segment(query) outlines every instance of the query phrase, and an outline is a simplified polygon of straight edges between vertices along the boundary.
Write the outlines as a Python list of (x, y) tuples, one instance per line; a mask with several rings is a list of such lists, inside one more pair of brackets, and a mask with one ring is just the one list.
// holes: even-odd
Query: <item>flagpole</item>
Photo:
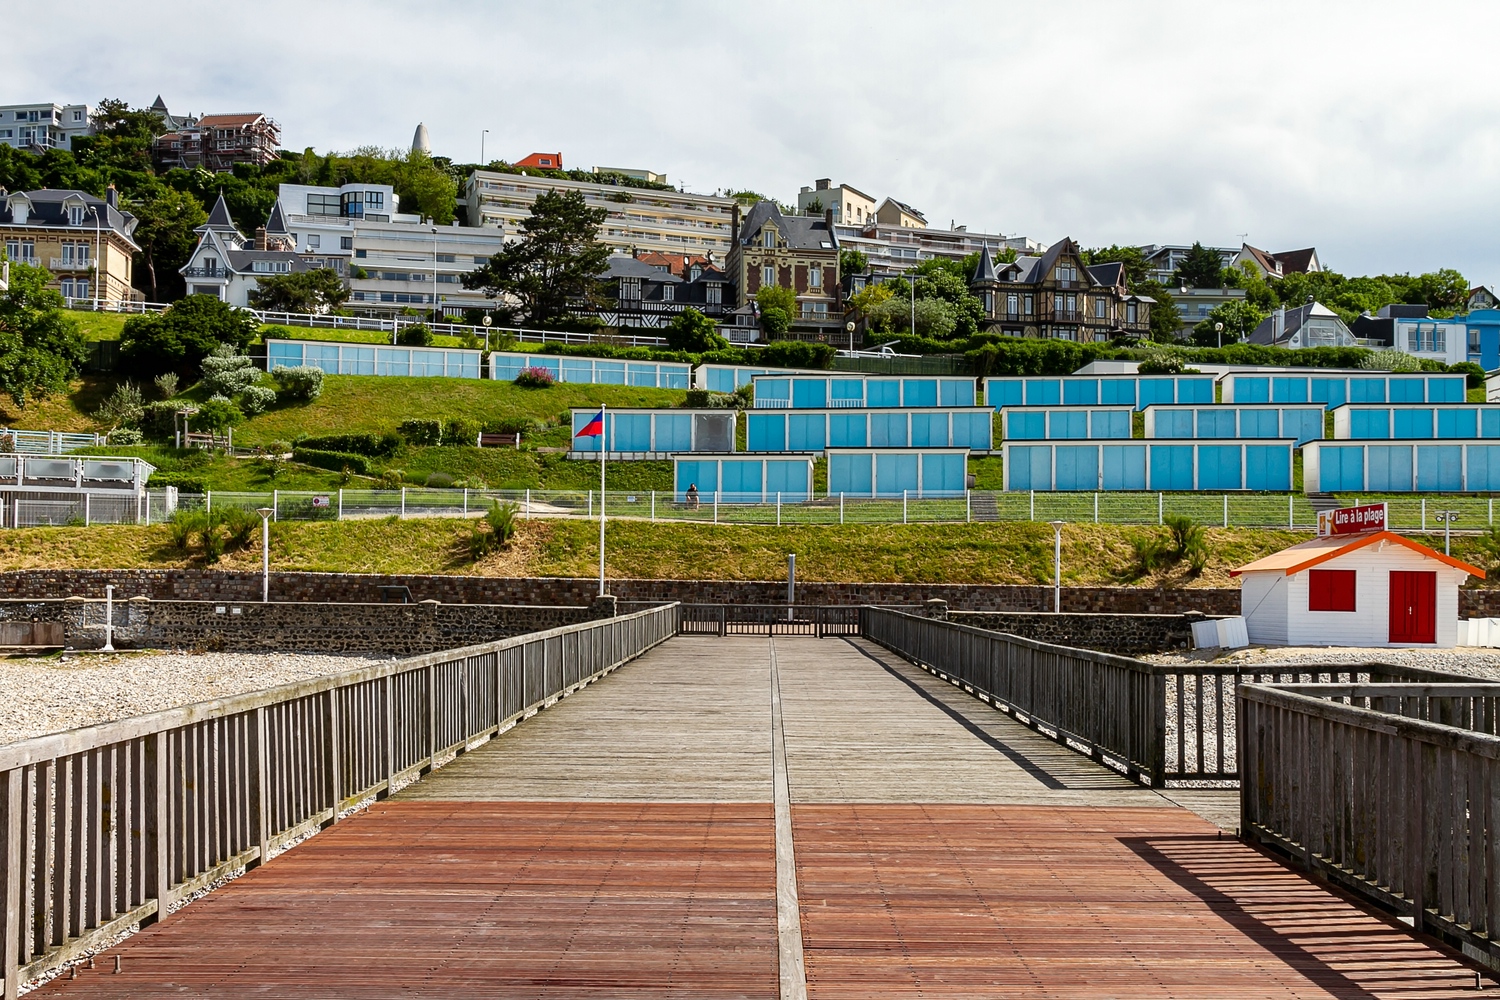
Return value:
[(607, 446), (607, 418), (605, 414), (606, 406), (602, 404), (600, 413), (601, 417), (601, 455), (600, 498), (599, 511), (600, 517), (599, 534), (599, 596), (603, 597), (605, 593), (605, 469)]

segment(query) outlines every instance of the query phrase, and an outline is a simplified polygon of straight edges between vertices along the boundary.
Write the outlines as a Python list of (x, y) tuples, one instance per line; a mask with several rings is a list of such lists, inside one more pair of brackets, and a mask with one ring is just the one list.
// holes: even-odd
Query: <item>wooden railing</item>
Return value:
[(859, 608), (853, 605), (839, 606), (809, 605), (683, 604), (681, 608), (680, 635), (802, 635), (818, 637), (854, 636), (859, 634)]
[(1410, 920), (1415, 930), (1438, 936), (1493, 969), (1500, 969), (1500, 743), (1495, 734), (1500, 685), (1471, 682), (1466, 684), (1242, 685), (1238, 694), (1242, 836), (1269, 845), (1304, 867)]
[(1235, 685), (1242, 682), (1463, 681), (1465, 676), (1377, 663), (1346, 665), (1292, 664), (1238, 665), (1154, 664), (1128, 657), (1056, 645), (889, 609), (863, 608), (860, 619), (860, 634), (949, 680), (1046, 735), (1123, 770), (1130, 778), (1161, 788), (1169, 781), (1196, 780), (1231, 782), (1240, 778), (1235, 736)]
[(670, 603), (627, 615), (364, 668), (346, 673), (0, 746), (0, 923), (5, 1000), (16, 997), (19, 984), (50, 971), (133, 925), (160, 920), (185, 899), (235, 870), (254, 866), (368, 799), (383, 796), (677, 633), (681, 608)]

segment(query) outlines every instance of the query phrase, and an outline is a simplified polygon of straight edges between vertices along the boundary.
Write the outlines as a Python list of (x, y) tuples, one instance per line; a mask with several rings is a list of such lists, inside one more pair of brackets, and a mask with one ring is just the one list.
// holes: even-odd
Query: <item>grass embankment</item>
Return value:
[[(745, 580), (784, 578), (787, 552), (797, 553), (799, 578), (807, 581), (1005, 584), (1050, 584), (1053, 532), (1046, 524), (882, 525), (794, 527), (690, 525), (617, 520), (608, 526), (608, 573), (617, 577)], [(407, 520), (382, 519), (336, 523), (286, 522), (272, 526), (272, 565), (281, 570), (387, 573), (450, 573), (501, 576), (591, 576), (597, 568), (597, 521), (522, 521), (517, 539), (506, 549), (475, 564), (466, 544), (473, 522), (449, 519)], [(1083, 525), (1064, 528), (1064, 583), (1071, 586), (1232, 586), (1229, 569), (1307, 537), (1283, 532), (1208, 529), (1211, 563), (1200, 577), (1190, 578), (1184, 563), (1142, 575), (1135, 564), (1132, 539), (1166, 535), (1161, 529)], [(0, 566), (7, 568), (170, 568), (202, 565), (201, 559), (174, 548), (169, 527), (26, 528), (0, 533)], [(217, 568), (252, 570), (260, 565), (254, 545), (221, 561)]]

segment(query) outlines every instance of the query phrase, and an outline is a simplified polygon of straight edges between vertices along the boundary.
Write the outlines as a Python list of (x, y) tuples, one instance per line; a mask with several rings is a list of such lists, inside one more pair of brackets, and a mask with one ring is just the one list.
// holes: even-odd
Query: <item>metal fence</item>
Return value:
[(677, 633), (680, 607), (670, 604), (624, 616), (423, 656), (0, 747), (0, 943), (6, 1000), (16, 997), (19, 984), (46, 973), (136, 924), (163, 919), (179, 901), (237, 869), (251, 867), (371, 797), (384, 795)]
[(99, 446), (105, 443), (104, 436), (91, 433), (15, 429), (0, 427), (0, 452), (56, 455)]
[(1254, 666), (1160, 665), (1117, 655), (1059, 646), (894, 610), (866, 607), (860, 611), (860, 634), (963, 688), (1044, 734), (1119, 769), (1132, 778), (1159, 788), (1171, 782), (1229, 782), (1239, 780), (1234, 693), (1238, 683), (1363, 682), (1464, 680), (1462, 675), (1377, 663), (1335, 666), (1312, 664), (1269, 664)]
[(113, 492), (0, 492), (0, 527), (87, 526), (106, 524), (154, 524), (169, 519), (178, 507), (175, 487), (135, 496)]
[(1500, 967), (1500, 740), (1495, 734), (1500, 685), (1470, 682), (1447, 684), (1242, 686), (1238, 698), (1240, 754), (1246, 777), (1241, 784), (1242, 835), (1276, 848), (1296, 863), (1408, 919), (1415, 930), (1435, 934), (1493, 970)]

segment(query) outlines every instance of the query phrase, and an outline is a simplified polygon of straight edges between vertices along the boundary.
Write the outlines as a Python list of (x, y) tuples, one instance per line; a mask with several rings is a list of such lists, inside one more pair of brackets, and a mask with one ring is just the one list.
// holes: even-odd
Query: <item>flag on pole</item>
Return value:
[(583, 428), (576, 432), (575, 437), (603, 436), (604, 432), (604, 411), (601, 407), (601, 411), (586, 424)]

